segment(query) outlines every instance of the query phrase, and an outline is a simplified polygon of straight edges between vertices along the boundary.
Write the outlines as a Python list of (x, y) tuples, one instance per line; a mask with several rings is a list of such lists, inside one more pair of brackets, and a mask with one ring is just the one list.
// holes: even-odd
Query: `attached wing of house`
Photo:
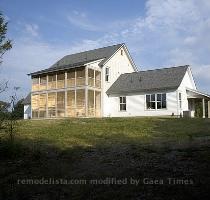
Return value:
[[(107, 117), (144, 116), (157, 116), (174, 115), (178, 116), (183, 115), (194, 116), (197, 102), (202, 102), (203, 108), (203, 117), (207, 116), (206, 111), (210, 112), (210, 103), (209, 105), (210, 96), (198, 91), (189, 66), (183, 66), (160, 69), (144, 71), (138, 72), (137, 68), (125, 44), (119, 44), (70, 55), (64, 57), (48, 68), (29, 74), (32, 79), (32, 90), (27, 99), (32, 98), (27, 102), (31, 102), (30, 113), (32, 118), (48, 118), (71, 117)], [(207, 101), (209, 106), (207, 110)]]

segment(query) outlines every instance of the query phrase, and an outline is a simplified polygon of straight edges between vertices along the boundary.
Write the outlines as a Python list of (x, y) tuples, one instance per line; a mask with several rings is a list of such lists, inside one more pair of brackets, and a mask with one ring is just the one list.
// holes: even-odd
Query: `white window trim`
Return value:
[[(110, 80), (110, 67), (106, 66), (105, 69), (105, 82), (108, 82), (109, 84)], [(107, 68), (109, 72), (107, 75), (106, 70)], [(106, 76), (108, 75), (108, 80), (106, 80)]]
[[(145, 104), (145, 111), (163, 111), (168, 109), (167, 103), (168, 105), (167, 100), (167, 93), (152, 93), (150, 94), (145, 94), (145, 99), (144, 97), (145, 101), (144, 100)], [(157, 106), (157, 94), (166, 94), (166, 108), (164, 108), (158, 109)], [(155, 109), (147, 109), (147, 105), (146, 98), (147, 95), (150, 95), (150, 99), (152, 94), (155, 94)]]
[[(125, 96), (120, 96), (119, 99), (119, 111), (122, 112), (127, 112), (127, 97)], [(126, 109), (124, 110), (122, 110), (120, 109), (120, 105), (125, 105)], [(125, 97), (125, 103), (122, 103), (120, 102), (120, 98), (122, 98)]]
[[(183, 92), (178, 92), (178, 99), (179, 109), (182, 110), (183, 102), (183, 100), (182, 95), (183, 97), (182, 93)], [(181, 98), (180, 100), (180, 96), (181, 94)]]

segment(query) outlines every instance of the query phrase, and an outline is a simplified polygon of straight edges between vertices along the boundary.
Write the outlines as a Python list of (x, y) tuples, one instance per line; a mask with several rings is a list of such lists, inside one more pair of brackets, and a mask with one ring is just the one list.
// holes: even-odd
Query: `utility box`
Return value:
[(183, 111), (183, 117), (194, 118), (195, 116), (195, 111)]

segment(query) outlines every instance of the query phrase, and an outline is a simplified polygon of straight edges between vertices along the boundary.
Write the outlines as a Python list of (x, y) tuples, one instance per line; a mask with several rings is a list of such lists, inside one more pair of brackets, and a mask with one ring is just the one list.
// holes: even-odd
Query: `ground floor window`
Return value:
[(183, 94), (179, 93), (179, 106), (181, 110), (182, 108), (182, 95)]
[(151, 110), (162, 109), (166, 109), (166, 93), (160, 93), (156, 94), (147, 94), (146, 97), (146, 109)]
[(120, 105), (120, 111), (126, 111), (126, 98), (124, 95), (123, 97), (119, 97)]

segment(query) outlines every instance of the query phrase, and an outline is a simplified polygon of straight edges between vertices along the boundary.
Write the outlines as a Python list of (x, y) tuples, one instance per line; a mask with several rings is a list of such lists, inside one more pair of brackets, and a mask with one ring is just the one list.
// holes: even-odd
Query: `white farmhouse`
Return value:
[(49, 118), (72, 117), (118, 117), (141, 116), (189, 116), (194, 117), (196, 102), (202, 102), (202, 107), (203, 117), (210, 116), (210, 95), (205, 94), (197, 90), (190, 67), (188, 65), (144, 71), (138, 71), (136, 66), (125, 44), (124, 43), (69, 55), (64, 57), (49, 68), (32, 73), (30, 75), (32, 79), (32, 90), (25, 103), (25, 113), (24, 118)]

